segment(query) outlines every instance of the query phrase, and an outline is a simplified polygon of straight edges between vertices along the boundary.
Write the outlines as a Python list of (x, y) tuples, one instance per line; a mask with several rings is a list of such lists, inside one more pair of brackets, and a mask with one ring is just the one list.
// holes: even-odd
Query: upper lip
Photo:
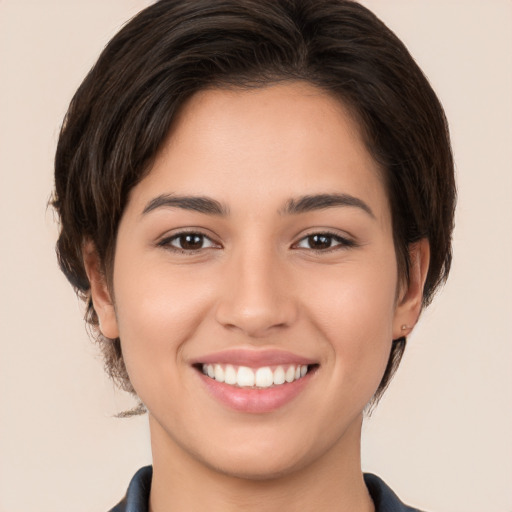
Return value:
[(274, 366), (287, 364), (292, 365), (309, 365), (318, 364), (318, 362), (310, 358), (305, 357), (286, 351), (274, 349), (263, 349), (257, 350), (240, 348), (238, 349), (230, 349), (208, 354), (193, 359), (192, 364), (230, 364), (236, 366), (245, 366), (254, 368), (268, 366)]

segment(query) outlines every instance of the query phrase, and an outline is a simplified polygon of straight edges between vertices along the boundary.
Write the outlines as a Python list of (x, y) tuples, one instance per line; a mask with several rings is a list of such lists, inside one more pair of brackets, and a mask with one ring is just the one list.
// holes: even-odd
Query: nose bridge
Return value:
[(274, 249), (267, 244), (247, 243), (234, 250), (226, 264), (226, 275), (222, 285), (224, 289), (217, 310), (217, 319), (224, 326), (237, 329), (252, 337), (262, 337), (278, 327), (286, 327), (294, 321), (296, 313), (292, 296), (287, 288), (286, 274), (283, 263)]

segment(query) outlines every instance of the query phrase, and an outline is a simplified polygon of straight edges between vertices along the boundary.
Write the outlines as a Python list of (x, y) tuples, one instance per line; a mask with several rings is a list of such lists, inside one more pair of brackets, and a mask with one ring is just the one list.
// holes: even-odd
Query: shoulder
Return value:
[(384, 481), (374, 474), (368, 473), (364, 473), (364, 479), (375, 506), (375, 512), (422, 512), (417, 509), (410, 507), (402, 503), (398, 497), (387, 485)]

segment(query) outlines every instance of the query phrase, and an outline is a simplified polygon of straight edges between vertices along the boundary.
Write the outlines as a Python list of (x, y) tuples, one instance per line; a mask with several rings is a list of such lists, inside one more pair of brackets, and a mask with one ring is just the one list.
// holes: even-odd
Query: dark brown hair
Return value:
[[(138, 14), (110, 41), (74, 96), (62, 127), (55, 160), (55, 191), (53, 203), (62, 223), (57, 249), (60, 266), (79, 295), (87, 302), (86, 318), (101, 343), (108, 372), (124, 389), (133, 392), (123, 361), (120, 340), (107, 340), (99, 334), (97, 317), (90, 296), (82, 255), (83, 242), (90, 239), (96, 247), (107, 281), (111, 278), (117, 230), (130, 191), (148, 172), (182, 104), (199, 90), (215, 87), (260, 87), (281, 81), (306, 81), (334, 96), (348, 107), (360, 124), (368, 150), (381, 166), (390, 203), (398, 268), (403, 279), (408, 279), (408, 245), (426, 237), (430, 242), (431, 259), (422, 300), (427, 306), (438, 286), (446, 279), (451, 264), (451, 238), (455, 200), (454, 171), (448, 131), (443, 110), (429, 83), (401, 41), (372, 13), (356, 2), (341, 0), (161, 0)], [(375, 398), (380, 397), (397, 367), (405, 347), (405, 338), (393, 342), (388, 366)]]

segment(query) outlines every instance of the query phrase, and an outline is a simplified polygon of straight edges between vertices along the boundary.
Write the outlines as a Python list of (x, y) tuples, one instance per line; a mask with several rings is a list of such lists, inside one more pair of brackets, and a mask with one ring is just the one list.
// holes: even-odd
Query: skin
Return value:
[[(425, 240), (411, 247), (411, 276), (408, 285), (400, 285), (392, 236), (390, 208), (379, 170), (363, 143), (357, 124), (338, 101), (307, 84), (289, 83), (252, 90), (208, 90), (197, 94), (186, 104), (147, 177), (133, 189), (119, 227), (111, 293), (102, 278), (94, 247), (89, 243), (83, 251), (102, 333), (109, 338), (120, 337), (125, 361), (132, 384), (149, 411), (154, 467), (150, 504), (152, 512), (168, 510), (279, 510), (368, 511), (375, 510), (361, 476), (360, 449), (362, 411), (376, 390), (383, 375), (393, 339), (409, 333), (420, 312), (423, 286), (428, 264), (428, 244)], [(193, 362), (208, 354), (232, 348), (253, 351), (278, 348), (315, 361), (319, 365), (297, 397), (272, 412), (256, 414), (231, 409), (209, 395)], [(223, 216), (167, 205), (147, 208), (160, 195), (211, 197), (229, 211)], [(286, 212), (286, 206), (306, 195), (335, 194), (355, 197), (361, 204), (338, 205), (296, 213)], [(183, 231), (202, 234), (196, 250), (182, 249), (184, 239), (174, 236)], [(330, 233), (323, 246), (307, 236)]]

